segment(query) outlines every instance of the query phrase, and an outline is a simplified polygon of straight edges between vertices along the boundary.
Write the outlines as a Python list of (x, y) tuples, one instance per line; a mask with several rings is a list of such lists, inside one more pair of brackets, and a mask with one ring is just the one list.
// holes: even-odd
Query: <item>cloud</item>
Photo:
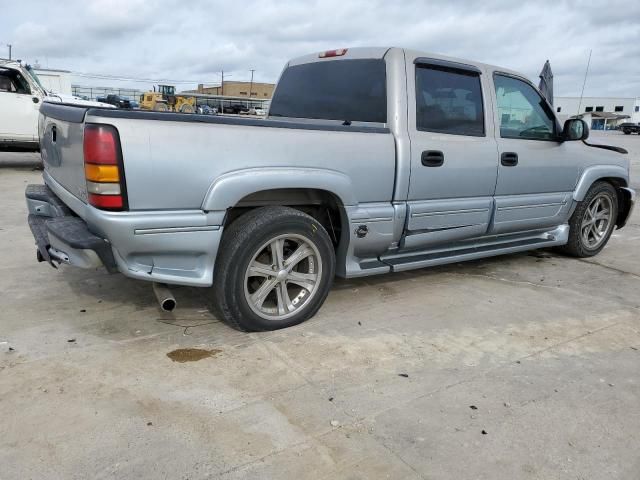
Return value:
[[(555, 76), (555, 90), (558, 95), (576, 95), (580, 93), (589, 51), (594, 50), (585, 95), (640, 96), (640, 45), (640, 3), (615, 0), (606, 2), (558, 1), (516, 2), (508, 0), (446, 0), (390, 2), (386, 0), (246, 0), (242, 2), (215, 0), (69, 0), (64, 3), (34, 0), (5, 5), (0, 22), (1, 42), (14, 44), (14, 54), (30, 61), (38, 59), (51, 67), (137, 78), (163, 78), (212, 84), (219, 81), (221, 69), (233, 79), (248, 80), (250, 69), (255, 69), (255, 81), (275, 81), (286, 60), (313, 51), (352, 46), (398, 46), (482, 61), (521, 71), (535, 81), (545, 60), (550, 59)], [(149, 84), (127, 82), (132, 86), (148, 88)]]

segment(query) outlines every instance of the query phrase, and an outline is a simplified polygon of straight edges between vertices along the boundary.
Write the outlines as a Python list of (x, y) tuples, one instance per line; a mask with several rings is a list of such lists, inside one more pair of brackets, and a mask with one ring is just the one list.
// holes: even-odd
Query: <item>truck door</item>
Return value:
[[(29, 85), (18, 71), (0, 68), (0, 113), (0, 140), (21, 141), (31, 142), (38, 140), (37, 128), (40, 100), (32, 95)], [(34, 103), (34, 98), (39, 102)]]
[(495, 195), (496, 209), (492, 233), (504, 233), (554, 227), (564, 223), (569, 215), (572, 193), (582, 170), (582, 164), (572, 142), (563, 143), (558, 141), (559, 126), (549, 105), (528, 81), (513, 75), (495, 72), (493, 76), (495, 87), (496, 123), (496, 136), (500, 158), (499, 171)]
[[(408, 221), (401, 248), (419, 248), (481, 236), (487, 233), (491, 219), (498, 166), (497, 146), (493, 133), (492, 111), (489, 105), (491, 82), (486, 81), (480, 69), (474, 66), (436, 59), (416, 58), (412, 63), (407, 60), (408, 110), (408, 122), (411, 141), (411, 170), (408, 197)], [(415, 99), (410, 98), (415, 91)]]

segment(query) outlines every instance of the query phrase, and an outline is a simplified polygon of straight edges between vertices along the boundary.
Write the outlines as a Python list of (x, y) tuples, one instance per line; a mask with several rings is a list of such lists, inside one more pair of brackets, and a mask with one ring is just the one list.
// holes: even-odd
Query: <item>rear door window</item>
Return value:
[(353, 60), (342, 60), (322, 61), (293, 66), (286, 69), (279, 80), (270, 108), (269, 115), (273, 117), (284, 117), (335, 120), (354, 122), (364, 122), (387, 123), (386, 67), (383, 59), (355, 59)]
[(416, 125), (418, 130), (456, 135), (485, 136), (483, 101), (481, 89), (480, 74), (475, 72), (446, 67), (427, 65), (416, 65)]

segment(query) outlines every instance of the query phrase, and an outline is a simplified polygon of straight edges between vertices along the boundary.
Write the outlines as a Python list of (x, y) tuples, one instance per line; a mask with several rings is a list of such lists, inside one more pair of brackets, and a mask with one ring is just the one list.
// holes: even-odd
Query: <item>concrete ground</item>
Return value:
[[(640, 209), (626, 228), (616, 232), (607, 248), (594, 259), (578, 260), (542, 251), (366, 279), (337, 281), (324, 307), (312, 321), (283, 331), (255, 334), (238, 333), (219, 321), (206, 309), (207, 290), (176, 288), (179, 307), (173, 314), (160, 314), (149, 284), (102, 272), (50, 267), (36, 262), (32, 237), (27, 227), (23, 191), (26, 184), (40, 181), (40, 172), (31, 170), (32, 157), (22, 154), (20, 167), (0, 168), (0, 293), (0, 479), (146, 478), (311, 479), (638, 479), (640, 475)], [(640, 137), (612, 133), (594, 138), (630, 148), (635, 165), (634, 184), (640, 183)], [(182, 347), (208, 350), (199, 361), (175, 362), (167, 355)]]

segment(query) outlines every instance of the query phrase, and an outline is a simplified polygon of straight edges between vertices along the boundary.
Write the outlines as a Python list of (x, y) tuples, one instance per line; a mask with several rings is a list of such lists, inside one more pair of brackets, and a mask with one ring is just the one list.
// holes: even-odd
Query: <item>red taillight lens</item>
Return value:
[(343, 49), (327, 50), (329, 51), (322, 52), (319, 54), (319, 58), (326, 58), (333, 57), (342, 56), (346, 54), (348, 49), (344, 48)]
[(122, 195), (108, 195), (92, 194), (88, 194), (89, 203), (95, 207), (103, 209), (122, 209), (124, 205), (123, 206), (123, 202)]
[(85, 169), (85, 177), (87, 181), (88, 203), (97, 208), (109, 210), (127, 210), (126, 202), (124, 176), (120, 146), (118, 133), (115, 127), (109, 125), (87, 124), (84, 130), (83, 146)]
[(84, 132), (84, 157), (85, 163), (108, 165), (118, 165), (118, 155), (117, 134), (112, 126), (102, 125), (86, 125)]

